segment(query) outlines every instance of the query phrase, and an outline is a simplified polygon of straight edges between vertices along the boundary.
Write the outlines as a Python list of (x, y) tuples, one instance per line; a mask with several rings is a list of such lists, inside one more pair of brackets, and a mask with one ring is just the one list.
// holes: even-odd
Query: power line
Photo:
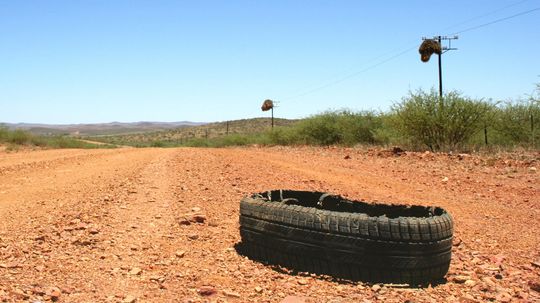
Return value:
[(503, 11), (507, 9), (521, 4), (529, 1), (531, 0), (523, 0), (496, 9), (491, 11), (484, 14), (475, 16), (460, 22), (449, 26), (440, 30), (439, 32), (443, 32), (452, 28), (454, 28), (471, 22), (485, 17), (490, 16), (501, 11)]
[(514, 18), (520, 16), (534, 12), (540, 10), (540, 7), (538, 7), (525, 11), (506, 17), (505, 17), (498, 19), (482, 24), (468, 28), (459, 31), (452, 34), (450, 35), (455, 35), (475, 30), (484, 27)]
[[(417, 47), (416, 42), (415, 45), (404, 50), (388, 58), (378, 62), (359, 71), (355, 72), (323, 85), (321, 85), (307, 91), (288, 97), (281, 99), (282, 101), (286, 101), (302, 97), (335, 85), (380, 66), (401, 56), (409, 52)], [(463, 29), (450, 35), (457, 35), (462, 33), (471, 31), (514, 18), (540, 10), (540, 6), (529, 10), (525, 11), (506, 17), (500, 18), (486, 23)], [(459, 25), (468, 23), (475, 20), (488, 16), (506, 9), (523, 3), (530, 0), (523, 0), (497, 9), (492, 11), (466, 20), (455, 24), (446, 28), (447, 29), (455, 27)], [(369, 61), (372, 62), (385, 55), (381, 55)]]
[(301, 97), (312, 93), (326, 88), (340, 83), (356, 76), (362, 73), (366, 72), (379, 66), (401, 56), (411, 51), (412, 50), (417, 48), (416, 44), (415, 46), (411, 47), (400, 52), (384, 60), (372, 65), (357, 72), (352, 73), (339, 79), (326, 84), (322, 85), (310, 90), (290, 97), (283, 99), (284, 100), (289, 100)]

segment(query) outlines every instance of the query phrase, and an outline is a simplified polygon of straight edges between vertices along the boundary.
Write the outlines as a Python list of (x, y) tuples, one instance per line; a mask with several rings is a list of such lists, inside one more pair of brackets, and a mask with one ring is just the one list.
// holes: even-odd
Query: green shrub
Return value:
[(11, 143), (19, 145), (31, 144), (33, 141), (33, 136), (30, 134), (22, 130), (15, 130), (10, 133), (8, 138), (8, 142)]
[(529, 100), (519, 100), (515, 102), (507, 102), (498, 107), (495, 113), (493, 121), (493, 127), (498, 136), (494, 143), (505, 146), (523, 146), (540, 147), (540, 131), (538, 131), (540, 124), (540, 101), (533, 99)]
[(375, 136), (377, 129), (382, 126), (382, 121), (379, 115), (372, 112), (362, 112), (354, 113), (348, 110), (342, 110), (338, 111), (331, 111), (310, 117), (299, 122), (293, 128), (293, 133), (286, 133), (288, 142), (293, 141), (297, 144), (332, 145), (336, 144), (349, 146), (360, 143), (367, 143), (372, 144), (377, 143)]
[(10, 150), (14, 150), (18, 149), (18, 146), (35, 146), (49, 148), (111, 148), (115, 146), (107, 144), (105, 145), (98, 145), (86, 142), (69, 137), (63, 136), (41, 136), (35, 135), (23, 130), (15, 130), (11, 131), (6, 128), (0, 127), (0, 143), (7, 143)]
[(166, 146), (165, 142), (161, 141), (154, 141), (149, 145), (152, 147), (164, 147)]
[(300, 144), (299, 142), (301, 141), (296, 127), (277, 127), (272, 130), (266, 132), (265, 135), (269, 143), (273, 145), (291, 145)]
[(475, 100), (461, 96), (458, 92), (453, 91), (446, 94), (441, 99), (436, 91), (432, 89), (429, 93), (419, 90), (415, 93), (411, 92), (400, 103), (396, 104), (392, 107), (392, 111), (395, 116), (393, 120), (393, 124), (397, 131), (409, 140), (410, 145), (418, 147), (418, 144), (427, 146), (430, 150), (452, 150), (462, 148), (474, 134), (482, 129), (481, 123), (491, 105), (480, 100)]
[(376, 143), (384, 145), (391, 145), (406, 146), (408, 143), (394, 126), (396, 122), (397, 116), (392, 113), (380, 113), (379, 117), (380, 121), (380, 126), (376, 128), (373, 133), (374, 139)]

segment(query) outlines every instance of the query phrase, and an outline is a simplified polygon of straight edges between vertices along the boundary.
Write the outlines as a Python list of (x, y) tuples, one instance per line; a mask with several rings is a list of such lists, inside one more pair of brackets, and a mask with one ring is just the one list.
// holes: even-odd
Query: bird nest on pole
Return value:
[(420, 44), (419, 53), (421, 54), (421, 58), (422, 62), (428, 62), (430, 58), (433, 53), (440, 55), (442, 50), (441, 47), (440, 43), (436, 40), (432, 39), (425, 39), (421, 45)]
[(274, 106), (273, 101), (269, 99), (268, 99), (264, 101), (261, 107), (262, 112), (263, 111), (267, 111), (273, 108)]

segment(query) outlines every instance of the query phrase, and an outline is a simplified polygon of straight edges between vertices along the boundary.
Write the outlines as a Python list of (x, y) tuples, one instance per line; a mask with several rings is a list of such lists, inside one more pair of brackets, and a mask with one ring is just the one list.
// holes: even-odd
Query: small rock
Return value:
[(347, 155), (343, 158), (345, 159), (348, 160), (346, 159), (351, 159), (350, 155)]
[(296, 282), (300, 285), (307, 285), (308, 283), (308, 281), (304, 279), (301, 279)]
[(531, 262), (531, 264), (532, 266), (540, 268), (540, 260), (533, 262)]
[(531, 172), (536, 172), (537, 170), (537, 168), (535, 167), (530, 167), (527, 169)]
[(141, 274), (142, 270), (140, 268), (136, 267), (135, 267), (133, 268), (129, 271), (130, 276), (131, 275), (137, 275)]
[(209, 296), (213, 295), (217, 293), (217, 291), (214, 287), (210, 286), (202, 286), (196, 291), (202, 296)]
[(181, 219), (178, 220), (179, 225), (190, 225), (191, 223), (191, 221), (185, 218)]
[(95, 234), (94, 235), (99, 233), (100, 232), (99, 229), (95, 228), (91, 228), (90, 230), (89, 228), (89, 233), (91, 234)]
[(38, 286), (37, 286), (32, 290), (33, 294), (40, 296), (46, 295), (44, 294), (46, 293), (44, 289)]
[(463, 303), (475, 303), (479, 301), (475, 300), (473, 296), (469, 294), (466, 294), (460, 297), (458, 302)]
[(188, 238), (191, 240), (195, 240), (199, 238), (199, 235), (195, 234), (192, 234), (188, 235)]
[(471, 280), (471, 277), (462, 275), (457, 275), (459, 276), (456, 276), (452, 279), (455, 283), (462, 284), (466, 282), (467, 280)]
[(157, 276), (153, 276), (149, 277), (150, 282), (151, 281), (154, 281), (160, 283), (160, 284), (166, 281), (165, 277), (160, 276), (156, 275)]
[(441, 181), (444, 183), (448, 182), (449, 180), (449, 178), (448, 177), (444, 177)]
[(381, 286), (377, 284), (376, 284), (371, 287), (372, 291), (376, 292), (380, 290), (381, 288)]
[(177, 251), (175, 254), (176, 257), (179, 258), (183, 258), (185, 255), (185, 251)]
[(194, 207), (190, 210), (193, 212), (200, 212), (201, 210), (201, 208), (199, 207)]
[(132, 303), (136, 302), (137, 298), (135, 296), (129, 295), (125, 297), (124, 298), (122, 302), (125, 303)]
[(256, 288), (255, 286), (255, 291), (258, 293), (262, 293), (263, 292), (263, 288), (259, 286), (257, 286)]
[(206, 220), (207, 219), (205, 215), (203, 214), (195, 214), (192, 216), (190, 221), (197, 223), (204, 223)]
[(50, 287), (44, 294), (52, 298), (50, 300), (57, 301), (61, 295), (61, 291), (59, 288), (55, 287)]
[(73, 293), (73, 289), (69, 287), (61, 287), (61, 293), (65, 294), (69, 294)]
[(528, 284), (531, 289), (535, 291), (540, 293), (540, 282), (530, 281), (529, 280)]
[(40, 235), (36, 237), (33, 239), (36, 241), (45, 241), (46, 237), (45, 235)]
[(392, 148), (392, 153), (396, 155), (400, 155), (406, 151), (401, 148), (396, 146)]
[(225, 290), (224, 289), (223, 294), (228, 297), (239, 298), (241, 297), (241, 295), (237, 293), (232, 291)]
[(473, 280), (466, 280), (464, 283), (465, 286), (470, 287), (474, 287), (477, 283)]

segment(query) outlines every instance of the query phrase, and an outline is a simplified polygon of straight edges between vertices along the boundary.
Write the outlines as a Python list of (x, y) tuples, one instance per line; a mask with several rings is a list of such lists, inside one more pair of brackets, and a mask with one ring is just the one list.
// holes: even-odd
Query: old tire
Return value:
[(451, 258), (453, 223), (451, 216), (442, 208), (415, 206), (372, 204), (356, 201), (349, 201), (339, 196), (316, 192), (281, 190), (275, 190), (242, 199), (240, 205), (240, 232), (242, 239), (241, 245), (243, 253), (253, 259), (283, 266), (296, 270), (330, 275), (340, 278), (376, 282), (418, 284), (440, 280), (444, 277), (448, 270)]

